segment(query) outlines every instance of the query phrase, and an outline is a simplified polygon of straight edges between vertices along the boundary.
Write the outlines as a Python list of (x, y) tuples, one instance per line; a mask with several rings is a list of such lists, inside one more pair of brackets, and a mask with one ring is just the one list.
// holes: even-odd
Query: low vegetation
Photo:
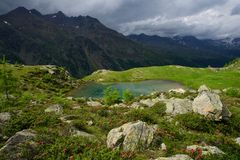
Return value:
[[(177, 154), (184, 153), (196, 158), (199, 153), (189, 153), (185, 150), (188, 145), (198, 144), (203, 142), (209, 145), (213, 145), (218, 147), (227, 154), (219, 156), (204, 156), (200, 158), (203, 160), (223, 160), (227, 159), (232, 160), (237, 160), (240, 156), (240, 146), (235, 143), (234, 138), (240, 137), (240, 110), (239, 87), (240, 75), (239, 71), (231, 69), (202, 69), (172, 66), (160, 67), (140, 68), (122, 72), (108, 72), (103, 78), (100, 74), (88, 76), (85, 80), (96, 80), (101, 77), (106, 81), (130, 81), (150, 79), (167, 79), (179, 81), (190, 87), (200, 87), (197, 85), (205, 83), (212, 87), (221, 89), (233, 87), (220, 95), (223, 102), (230, 110), (233, 116), (227, 121), (217, 122), (209, 120), (198, 114), (185, 114), (174, 117), (170, 117), (165, 113), (166, 107), (164, 103), (158, 103), (151, 107), (143, 106), (143, 109), (133, 109), (126, 107), (109, 107), (113, 104), (123, 101), (127, 103), (149, 98), (155, 98), (160, 95), (151, 95), (133, 98), (131, 91), (125, 91), (122, 95), (115, 89), (109, 88), (105, 91), (103, 100), (106, 106), (87, 106), (87, 98), (67, 98), (67, 93), (73, 88), (78, 86), (79, 82), (69, 76), (63, 68), (40, 66), (28, 66), (1, 64), (1, 69), (11, 70), (11, 74), (16, 80), (11, 86), (15, 86), (15, 82), (18, 86), (21, 93), (19, 96), (15, 96), (15, 91), (9, 94), (14, 96), (14, 103), (0, 108), (1, 112), (8, 112), (12, 114), (11, 119), (0, 127), (1, 136), (0, 139), (0, 147), (4, 146), (8, 138), (12, 136), (17, 132), (26, 129), (32, 129), (36, 131), (38, 135), (34, 143), (36, 148), (33, 153), (23, 149), (27, 146), (22, 146), (23, 153), (21, 157), (32, 157), (32, 159), (47, 159), (51, 160), (60, 159), (69, 159), (73, 160), (88, 159), (107, 160), (112, 159), (116, 160), (121, 159), (125, 160), (136, 159), (136, 160), (153, 159), (162, 156), (170, 156)], [(143, 151), (127, 152), (120, 149), (113, 150), (106, 147), (106, 143), (107, 135), (111, 129), (118, 127), (128, 122), (131, 122), (141, 120), (150, 124), (157, 124), (158, 128), (156, 143), (150, 149)], [(63, 114), (49, 113), (45, 113), (45, 109), (55, 104), (60, 105), (63, 110)], [(164, 93), (168, 98), (175, 97), (185, 98), (186, 97), (195, 97), (196, 93), (187, 92), (183, 94)], [(98, 138), (88, 138), (79, 136), (75, 136), (69, 131), (75, 128)], [(162, 151), (160, 148), (162, 142), (166, 143), (167, 149)], [(72, 123), (64, 122), (60, 119), (65, 116), (70, 116), (67, 120)], [(3, 92), (0, 98), (4, 98)]]

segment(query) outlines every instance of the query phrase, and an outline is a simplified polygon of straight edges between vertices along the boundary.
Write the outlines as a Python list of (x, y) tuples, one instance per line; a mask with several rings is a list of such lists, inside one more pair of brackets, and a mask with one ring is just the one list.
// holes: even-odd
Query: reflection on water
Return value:
[(171, 89), (178, 88), (185, 88), (184, 86), (176, 82), (163, 80), (147, 80), (149, 81), (131, 82), (127, 82), (107, 83), (89, 83), (77, 89), (72, 92), (72, 96), (77, 97), (87, 97), (100, 98), (103, 96), (103, 92), (106, 88), (112, 86), (110, 87), (116, 88), (121, 92), (127, 89), (131, 91), (136, 96), (138, 96), (142, 94), (144, 95), (149, 94), (155, 91), (167, 91)]

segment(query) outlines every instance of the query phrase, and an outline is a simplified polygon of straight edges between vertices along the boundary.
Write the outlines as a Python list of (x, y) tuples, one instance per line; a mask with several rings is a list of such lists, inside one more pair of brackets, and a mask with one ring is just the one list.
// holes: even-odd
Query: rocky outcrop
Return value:
[(157, 129), (157, 125), (148, 125), (147, 123), (140, 121), (134, 123), (133, 122), (127, 123), (118, 128), (115, 128), (111, 130), (108, 134), (107, 139), (107, 144), (108, 148), (113, 148), (111, 149), (117, 148), (121, 148), (125, 151), (131, 151), (142, 150), (148, 148), (152, 143), (154, 139), (154, 134), (156, 133)]
[(183, 154), (178, 154), (176, 155), (175, 155), (171, 157), (160, 157), (154, 160), (193, 160), (190, 156)]
[(57, 114), (62, 114), (63, 112), (63, 107), (61, 105), (57, 104), (52, 106), (51, 106), (46, 109), (45, 108), (45, 112), (49, 113), (47, 112), (53, 112)]
[(166, 113), (171, 115), (174, 116), (181, 114), (185, 114), (193, 111), (192, 106), (192, 101), (191, 101), (187, 99), (172, 98), (170, 99), (165, 101), (166, 107)]
[(204, 85), (200, 87), (198, 91), (199, 92), (198, 96), (194, 99), (193, 104), (193, 111), (200, 114), (210, 118), (217, 121), (224, 119), (228, 119), (231, 115), (231, 114), (227, 107), (223, 105), (220, 99), (219, 95), (213, 92)]
[(191, 151), (196, 151), (197, 149), (201, 149), (202, 153), (202, 155), (220, 155), (225, 154), (225, 153), (215, 146), (210, 146), (206, 145), (206, 146), (193, 145), (191, 146), (187, 146), (187, 150), (193, 152)]
[(22, 159), (23, 152), (24, 153), (28, 155), (27, 159), (33, 159), (31, 158), (34, 154), (34, 150), (36, 149), (36, 143), (33, 141), (34, 139), (37, 135), (35, 131), (28, 129), (29, 130), (24, 130), (16, 133), (15, 135), (8, 139), (8, 140), (4, 146), (0, 149), (0, 156), (5, 159), (17, 160)]

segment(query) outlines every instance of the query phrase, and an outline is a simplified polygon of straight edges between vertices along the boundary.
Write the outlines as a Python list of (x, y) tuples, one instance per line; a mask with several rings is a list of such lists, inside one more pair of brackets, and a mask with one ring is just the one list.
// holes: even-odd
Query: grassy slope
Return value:
[(101, 72), (103, 73), (97, 72), (91, 75), (84, 78), (84, 80), (89, 81), (102, 81), (106, 82), (125, 81), (130, 81), (153, 80), (171, 80), (179, 82), (187, 86), (194, 88), (198, 88), (200, 85), (205, 84), (212, 88), (216, 88), (221, 89), (229, 87), (233, 87), (240, 88), (240, 70), (228, 69), (224, 68), (224, 69), (201, 68), (194, 68), (178, 66), (163, 66), (159, 67), (152, 67), (136, 68), (125, 71), (119, 72), (115, 71)]
[[(231, 111), (233, 115), (229, 122), (215, 123), (201, 118), (195, 115), (185, 115), (174, 118), (172, 122), (166, 121), (160, 106), (149, 108), (145, 108), (142, 110), (134, 110), (127, 108), (93, 107), (87, 106), (86, 101), (82, 99), (69, 100), (61, 90), (65, 87), (65, 91), (71, 89), (71, 85), (67, 85), (68, 82), (57, 75), (51, 75), (44, 71), (39, 72), (40, 66), (18, 66), (8, 65), (7, 67), (12, 69), (14, 75), (19, 78), (23, 85), (22, 92), (23, 96), (19, 98), (15, 105), (1, 110), (1, 112), (8, 111), (14, 115), (12, 119), (3, 129), (3, 133), (10, 137), (20, 130), (30, 128), (36, 130), (39, 136), (38, 139), (37, 152), (33, 159), (70, 159), (69, 157), (73, 156), (80, 159), (136, 159), (141, 160), (160, 157), (158, 156), (170, 156), (179, 153), (186, 153), (184, 149), (189, 145), (196, 144), (202, 141), (210, 145), (215, 145), (227, 153), (225, 157), (213, 157), (208, 159), (217, 159), (221, 160), (226, 159), (238, 159), (240, 151), (240, 147), (232, 140), (239, 136), (240, 129), (238, 123), (240, 119), (240, 102), (239, 98), (233, 98), (226, 95), (221, 95), (223, 102)], [(106, 137), (108, 132), (113, 128), (118, 127), (127, 122), (135, 121), (140, 120), (145, 121), (149, 124), (157, 124), (160, 128), (158, 133), (161, 137), (161, 141), (167, 145), (168, 149), (165, 153), (159, 149), (160, 144), (148, 150), (132, 153), (127, 153), (120, 151), (113, 151), (106, 148)], [(205, 82), (204, 78), (209, 79), (214, 77), (215, 72), (209, 69), (193, 69), (185, 67), (179, 68), (172, 66), (160, 67), (140, 68), (122, 72), (115, 72), (105, 73), (106, 76), (92, 76), (94, 79), (105, 78), (105, 80), (122, 80), (126, 81), (133, 80), (153, 79), (159, 79), (160, 73), (167, 79), (171, 76), (175, 80), (184, 80), (183, 75), (187, 77), (189, 82), (194, 82), (197, 78), (200, 85), (200, 80), (198, 76), (202, 76), (201, 79)], [(44, 110), (53, 104), (58, 104), (62, 105), (64, 110), (63, 115), (73, 115), (77, 116), (73, 120), (74, 124), (67, 124), (60, 121), (59, 119), (62, 115), (58, 115), (51, 113), (45, 113)], [(68, 131), (72, 125), (81, 129), (98, 137), (98, 142), (91, 141), (78, 137), (71, 137)], [(221, 70), (221, 76), (226, 76), (230, 78), (227, 86), (237, 86), (238, 84), (230, 83), (232, 78), (236, 82), (239, 76), (239, 72), (232, 70)], [(89, 126), (86, 124), (89, 120), (93, 121), (93, 125)], [(0, 146), (3, 146), (6, 141), (0, 139)], [(177, 95), (183, 98), (189, 96), (195, 96), (197, 95)], [(81, 107), (76, 110), (71, 107), (78, 106)], [(175, 125), (176, 121), (180, 122), (180, 125)], [(21, 109), (21, 114), (15, 113)], [(143, 69), (144, 74), (138, 71)], [(174, 71), (175, 75), (169, 73)], [(217, 78), (217, 81), (224, 81)], [(189, 70), (193, 70), (190, 75)], [(235, 73), (238, 77), (233, 77)], [(90, 79), (91, 75), (85, 79)], [(49, 75), (52, 80), (50, 82)], [(214, 84), (214, 80), (210, 81)]]

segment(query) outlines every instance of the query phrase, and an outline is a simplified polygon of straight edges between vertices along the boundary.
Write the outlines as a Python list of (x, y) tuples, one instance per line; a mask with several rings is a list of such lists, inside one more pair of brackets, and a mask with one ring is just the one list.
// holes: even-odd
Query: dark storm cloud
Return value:
[(234, 15), (240, 15), (240, 4), (238, 5), (232, 9), (232, 10), (231, 14)]
[(98, 18), (105, 24), (125, 34), (140, 33), (153, 34), (157, 34), (161, 36), (188, 35), (193, 35), (202, 38), (220, 38), (230, 36), (240, 36), (239, 25), (240, 27), (240, 9), (239, 0), (1, 0), (0, 5), (0, 13), (4, 13), (19, 6), (24, 6), (30, 9), (34, 8), (37, 9), (43, 13), (52, 13), (60, 10), (70, 16), (85, 15), (89, 15)]

